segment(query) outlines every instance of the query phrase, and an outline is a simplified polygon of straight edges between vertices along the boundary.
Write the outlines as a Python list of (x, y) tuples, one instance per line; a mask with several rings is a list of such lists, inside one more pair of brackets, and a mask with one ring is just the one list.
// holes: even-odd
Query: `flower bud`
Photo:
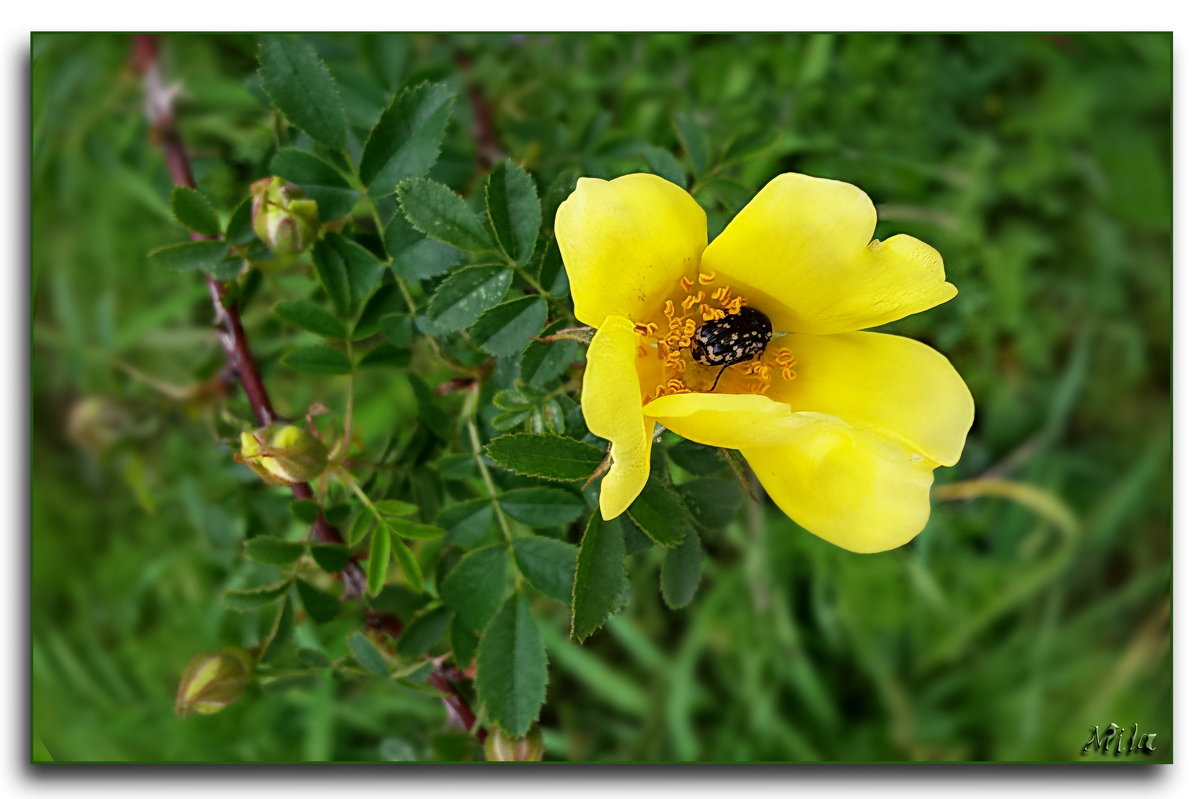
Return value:
[(70, 439), (91, 452), (98, 455), (108, 450), (131, 432), (134, 423), (127, 411), (114, 400), (99, 396), (89, 396), (81, 399), (75, 403), (69, 411), (67, 423), (67, 434)]
[(514, 740), (498, 727), (493, 728), (490, 732), (484, 746), (486, 759), (492, 762), (528, 762), (541, 761), (543, 754), (543, 744), (540, 729), (534, 726), (525, 737)]
[(197, 655), (186, 666), (181, 679), (175, 703), (175, 712), (181, 719), (193, 714), (210, 715), (218, 712), (241, 697), (253, 674), (254, 668), (254, 659), (247, 650), (237, 647), (225, 647), (222, 651)]
[(252, 223), (255, 234), (274, 252), (281, 255), (293, 255), (304, 251), (311, 245), (318, 231), (318, 208), (315, 200), (308, 199), (302, 189), (277, 177), (260, 179), (250, 186), (252, 202)]
[(241, 438), (241, 459), (269, 484), (288, 484), (313, 480), (325, 471), (329, 455), (326, 445), (309, 431), (295, 425), (275, 424), (261, 429), (252, 434), (243, 432)]

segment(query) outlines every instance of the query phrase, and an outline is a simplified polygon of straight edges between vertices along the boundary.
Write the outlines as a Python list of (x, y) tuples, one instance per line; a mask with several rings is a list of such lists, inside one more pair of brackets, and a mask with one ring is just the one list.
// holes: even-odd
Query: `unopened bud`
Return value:
[(181, 679), (175, 703), (175, 712), (181, 719), (193, 714), (210, 715), (220, 711), (241, 697), (253, 674), (254, 668), (254, 659), (247, 650), (237, 647), (227, 647), (218, 652), (197, 655), (187, 664)]
[(126, 410), (114, 400), (104, 397), (93, 396), (80, 399), (70, 410), (67, 423), (67, 433), (69, 438), (86, 449), (98, 455), (106, 451), (130, 432), (133, 426), (132, 420)]
[(273, 252), (282, 255), (293, 255), (304, 251), (311, 245), (318, 231), (318, 207), (315, 200), (308, 199), (302, 189), (277, 177), (260, 179), (250, 186), (252, 202), (252, 222), (255, 233)]
[(310, 481), (321, 475), (327, 467), (329, 454), (326, 445), (317, 437), (305, 429), (292, 425), (275, 424), (251, 433), (243, 432), (241, 438), (241, 456), (243, 461), (269, 484), (285, 484)]
[(535, 726), (522, 738), (514, 740), (498, 727), (493, 728), (489, 734), (484, 747), (486, 759), (492, 762), (526, 762), (541, 761), (543, 754), (543, 747), (542, 736), (539, 728)]

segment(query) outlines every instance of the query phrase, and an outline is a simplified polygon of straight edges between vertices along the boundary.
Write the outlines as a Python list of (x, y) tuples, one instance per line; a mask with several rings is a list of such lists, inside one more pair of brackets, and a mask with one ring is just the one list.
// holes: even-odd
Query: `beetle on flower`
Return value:
[(632, 174), (609, 181), (584, 178), (557, 211), (555, 231), (569, 280), (577, 319), (598, 329), (589, 347), (582, 389), (582, 412), (591, 431), (610, 442), (611, 468), (602, 480), (599, 505), (603, 519), (615, 518), (633, 502), (648, 480), (651, 443), (656, 423), (696, 443), (740, 450), (774, 502), (799, 525), (834, 544), (855, 552), (879, 552), (905, 544), (923, 529), (930, 513), (929, 494), (934, 467), (957, 463), (975, 411), (970, 391), (945, 357), (918, 341), (863, 331), (936, 306), (956, 296), (937, 250), (907, 235), (873, 241), (876, 212), (866, 193), (847, 183), (795, 174), (776, 176), (709, 244), (705, 213), (686, 191), (656, 175)]

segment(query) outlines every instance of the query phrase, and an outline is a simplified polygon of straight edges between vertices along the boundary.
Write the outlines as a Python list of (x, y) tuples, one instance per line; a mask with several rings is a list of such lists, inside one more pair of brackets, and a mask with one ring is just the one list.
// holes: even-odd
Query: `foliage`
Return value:
[[(32, 731), (56, 760), (229, 761), (483, 759), (467, 733), (449, 730), (429, 674), (443, 655), (476, 678), (458, 683), (472, 706), (514, 738), (539, 725), (548, 760), (1074, 760), (1090, 726), (1114, 720), (1160, 731), (1158, 761), (1170, 756), (1170, 37), (1159, 35), (343, 35), (163, 37), (163, 73), (186, 87), (177, 110), (200, 190), (176, 190), (150, 141), (125, 36), (35, 36), (32, 78)], [(973, 390), (979, 415), (961, 464), (937, 474), (942, 503), (911, 546), (872, 557), (843, 552), (807, 534), (759, 498), (746, 499), (739, 462), (666, 433), (655, 446), (652, 485), (622, 520), (602, 523), (593, 513), (604, 442), (587, 434), (577, 404), (584, 345), (557, 332), (575, 324), (552, 231), (553, 213), (578, 178), (649, 170), (687, 187), (707, 211), (714, 236), (767, 179), (790, 169), (862, 185), (880, 205), (880, 236), (906, 231), (938, 246), (961, 295), (952, 303), (887, 326), (946, 352)], [(199, 269), (232, 281), (252, 348), (283, 417), (311, 417), (335, 464), (318, 484), (319, 507), (262, 482), (234, 457), (255, 416), (224, 370)], [(317, 204), (322, 236), (306, 254), (273, 254), (251, 232), (249, 185), (274, 174), (296, 184)], [(180, 675), (194, 656), (229, 645), (257, 651), (259, 665), (245, 696), (216, 713), (178, 720), (171, 709)], [(363, 601), (337, 602), (339, 572), (358, 558), (370, 587)], [(318, 509), (345, 534), (349, 548), (306, 540)]]

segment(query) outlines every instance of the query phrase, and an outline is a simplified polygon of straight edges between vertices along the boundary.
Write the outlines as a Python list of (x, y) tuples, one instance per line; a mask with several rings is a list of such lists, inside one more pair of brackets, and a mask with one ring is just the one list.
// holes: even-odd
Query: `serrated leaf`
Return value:
[(468, 552), (441, 582), (440, 588), (441, 596), (463, 621), (474, 629), (482, 629), (496, 612), (508, 590), (508, 560), (505, 545), (497, 544)]
[(332, 314), (314, 303), (306, 301), (290, 301), (277, 304), (274, 308), (274, 313), (282, 319), (293, 324), (302, 329), (329, 338), (344, 338), (346, 333), (344, 325)]
[(261, 74), (264, 88), (274, 104), (294, 126), (302, 130), (316, 141), (332, 149), (341, 149), (346, 143), (346, 116), (333, 77), (311, 47), (294, 36), (272, 35), (264, 38), (260, 52)]
[(306, 547), (301, 543), (270, 536), (258, 536), (246, 541), (244, 546), (245, 554), (253, 560), (271, 565), (284, 566), (291, 564), (303, 556)]
[(515, 558), (518, 568), (532, 586), (546, 596), (570, 606), (572, 598), (572, 586), (578, 552), (578, 548), (563, 541), (541, 536), (529, 536), (516, 539), (513, 544)]
[(412, 226), (429, 237), (466, 251), (486, 251), (492, 249), (491, 239), (478, 216), (468, 205), (465, 200), (445, 185), (423, 178), (417, 178), (400, 182), (397, 187), (397, 196), (404, 214)]
[(291, 579), (286, 579), (279, 582), (268, 585), (247, 589), (238, 589), (226, 591), (223, 595), (223, 601), (226, 607), (237, 612), (246, 612), (256, 610), (277, 600), (287, 592), (291, 584)]
[(352, 299), (350, 282), (345, 260), (330, 240), (323, 239), (315, 243), (312, 249), (313, 262), (321, 282), (332, 301), (337, 314), (343, 318), (349, 318), (352, 310)]
[(673, 154), (663, 148), (654, 146), (646, 146), (643, 150), (643, 156), (653, 173), (669, 181), (682, 188), (687, 188), (687, 177), (683, 166)]
[(485, 205), (490, 225), (498, 243), (505, 254), (519, 265), (525, 264), (533, 254), (541, 221), (541, 208), (533, 178), (522, 168), (508, 158), (495, 165), (484, 185)]
[(421, 84), (401, 91), (383, 112), (364, 145), (360, 165), (360, 177), (370, 188), (371, 196), (380, 196), (391, 190), (399, 180), (424, 176), (432, 168), (439, 154), (454, 96), (444, 84)]
[(469, 547), (476, 543), (484, 534), (493, 517), (493, 507), (490, 499), (485, 497), (460, 502), (447, 506), (440, 511), (437, 518), (438, 525), (447, 531), (446, 543), (454, 546)]
[(368, 591), (373, 596), (378, 595), (386, 581), (387, 575), (391, 560), (391, 537), (386, 528), (379, 524), (372, 533), (367, 571)]
[(512, 271), (499, 267), (469, 267), (452, 274), (441, 283), (430, 300), (427, 312), (432, 333), (443, 335), (469, 327), (488, 309), (500, 301), (511, 284)]
[(428, 238), (410, 224), (403, 213), (396, 213), (388, 224), (384, 237), (386, 249), (392, 258), (396, 271), (407, 280), (417, 281), (439, 276), (466, 261), (466, 253), (443, 242)]
[(540, 632), (527, 600), (519, 595), (512, 595), (485, 630), (478, 649), (476, 686), (489, 718), (514, 738), (523, 736), (536, 718), (543, 702), (548, 681), (548, 663)]
[(690, 603), (698, 587), (701, 577), (703, 553), (699, 537), (694, 529), (689, 528), (680, 544), (667, 551), (660, 572), (660, 591), (665, 602), (671, 609), (679, 609)]
[(470, 664), (478, 647), (479, 637), (477, 633), (471, 629), (455, 615), (450, 628), (450, 640), (455, 662), (461, 669), (466, 669)]
[(176, 220), (184, 227), (202, 235), (214, 237), (221, 235), (222, 230), (218, 216), (206, 197), (193, 187), (175, 186), (171, 198), (171, 209)]
[(657, 543), (666, 547), (673, 547), (683, 540), (684, 534), (691, 522), (689, 512), (682, 499), (673, 487), (656, 477), (650, 477), (642, 491), (626, 511), (635, 524), (649, 537)]
[(704, 131), (690, 116), (680, 113), (674, 116), (674, 124), (676, 132), (691, 163), (697, 176), (701, 175), (707, 168), (709, 160), (709, 148)]
[(400, 500), (392, 499), (377, 500), (374, 504), (377, 511), (386, 518), (410, 516), (418, 512), (419, 508), (414, 504)]
[(571, 482), (585, 480), (595, 472), (604, 457), (604, 453), (597, 448), (583, 442), (552, 434), (518, 434), (504, 435), (492, 440), (486, 447), (486, 454), (501, 467), (522, 474), (546, 479)]
[(262, 662), (270, 662), (279, 658), (291, 649), (294, 644), (294, 632), (295, 624), (294, 611), (290, 596), (286, 596), (273, 620), (267, 636), (263, 644), (260, 658)]
[(337, 573), (343, 570), (349, 562), (350, 552), (346, 546), (332, 543), (311, 543), (309, 549), (313, 559), (321, 569), (329, 573)]
[(370, 673), (379, 677), (389, 677), (390, 670), (387, 661), (376, 646), (364, 635), (360, 632), (356, 631), (347, 638), (347, 647), (350, 653), (359, 664)]
[(439, 606), (411, 619), (396, 644), (396, 654), (407, 657), (418, 657), (423, 655), (442, 638), (450, 624), (452, 612), (447, 606)]
[(627, 556), (635, 555), (654, 548), (655, 543), (642, 532), (627, 515), (623, 514), (619, 518), (621, 525), (624, 539), (625, 551)]
[(211, 271), (218, 268), (225, 257), (228, 247), (224, 241), (192, 241), (168, 246), (154, 250), (148, 256), (151, 264), (156, 267), (168, 268), (180, 271)]
[(322, 624), (332, 620), (338, 615), (341, 605), (338, 599), (324, 592), (302, 579), (297, 579), (296, 585), (301, 604), (311, 619), (318, 624)]
[(548, 487), (529, 487), (508, 491), (499, 496), (499, 502), (502, 509), (515, 520), (533, 527), (546, 527), (569, 523), (579, 518), (585, 508), (584, 500), (577, 494), (560, 488)]
[(343, 217), (349, 214), (361, 196), (332, 165), (314, 154), (294, 148), (283, 148), (273, 157), (270, 167), (272, 173), (300, 187), (312, 199), (317, 202), (320, 221), (326, 221)]
[(341, 235), (329, 235), (324, 239), (331, 244), (341, 257), (345, 266), (351, 306), (374, 291), (380, 282), (385, 266), (373, 253), (353, 240)]
[(349, 374), (353, 367), (347, 356), (342, 352), (321, 346), (308, 346), (298, 348), (284, 355), (281, 360), (283, 364), (295, 370), (311, 374), (334, 375)]
[(598, 629), (618, 607), (626, 580), (624, 565), (624, 537), (619, 523), (603, 521), (597, 511), (592, 517), (585, 531), (579, 547), (572, 589), (572, 602), (571, 636), (581, 642)]
[(505, 357), (515, 355), (525, 348), (544, 326), (547, 314), (547, 307), (544, 299), (537, 296), (528, 296), (502, 303), (484, 312), (470, 329), (470, 338), (486, 351), (498, 357)]
[(239, 244), (247, 244), (256, 238), (252, 228), (252, 203), (248, 196), (234, 210), (225, 229), (224, 236), (227, 242)]

